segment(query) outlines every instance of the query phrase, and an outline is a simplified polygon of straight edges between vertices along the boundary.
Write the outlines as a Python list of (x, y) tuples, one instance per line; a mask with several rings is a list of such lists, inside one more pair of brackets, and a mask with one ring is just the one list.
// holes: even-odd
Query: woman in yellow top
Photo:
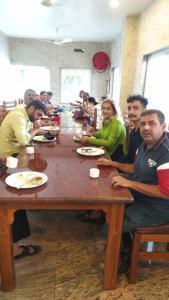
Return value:
[(103, 146), (111, 158), (113, 160), (117, 160), (122, 156), (123, 156), (125, 151), (126, 137), (126, 133), (124, 125), (118, 120), (117, 115), (117, 111), (114, 104), (112, 100), (108, 99), (105, 99), (102, 104), (101, 110), (102, 110), (103, 121), (102, 128), (98, 131), (92, 136), (82, 136), (79, 140), (83, 143), (87, 143), (100, 146)]

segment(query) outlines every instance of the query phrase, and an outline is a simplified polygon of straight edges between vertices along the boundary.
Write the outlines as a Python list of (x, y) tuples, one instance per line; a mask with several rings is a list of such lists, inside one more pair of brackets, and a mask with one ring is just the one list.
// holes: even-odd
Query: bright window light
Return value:
[(111, 2), (110, 0), (110, 5), (112, 8), (116, 8), (119, 7), (120, 3), (119, 0), (112, 0)]
[(169, 79), (169, 49), (167, 53), (167, 51), (163, 51), (150, 56), (148, 59), (148, 63), (147, 68), (145, 84), (144, 96), (148, 98), (149, 102), (148, 108), (153, 108), (162, 110), (162, 111), (165, 115), (167, 125), (168, 123), (169, 125), (169, 113), (168, 109), (165, 109), (168, 107), (169, 91), (169, 83), (168, 85)]
[[(44, 67), (31, 66), (11, 65), (8, 70), (5, 82), (3, 83), (4, 91), (3, 95), (3, 100), (7, 101), (20, 98), (23, 98), (24, 93), (26, 89), (30, 88), (35, 90), (38, 94), (43, 90), (49, 91), (50, 89), (50, 72), (48, 68)], [(10, 84), (10, 90), (9, 87), (9, 82)]]
[(62, 69), (61, 72), (61, 103), (65, 103), (74, 102), (79, 99), (79, 91), (82, 90), (83, 90), (89, 93), (90, 95), (91, 87), (91, 70), (87, 69)]

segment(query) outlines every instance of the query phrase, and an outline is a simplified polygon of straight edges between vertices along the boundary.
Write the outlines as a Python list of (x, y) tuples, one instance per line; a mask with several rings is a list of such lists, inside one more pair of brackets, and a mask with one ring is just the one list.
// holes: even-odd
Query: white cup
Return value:
[(98, 178), (100, 173), (100, 170), (97, 168), (90, 168), (90, 173), (89, 173), (91, 178)]
[(18, 159), (14, 157), (10, 156), (11, 157), (7, 157), (6, 162), (6, 166), (9, 168), (16, 168), (18, 163)]
[(34, 147), (32, 146), (28, 146), (26, 149), (26, 153), (29, 154), (34, 154)]

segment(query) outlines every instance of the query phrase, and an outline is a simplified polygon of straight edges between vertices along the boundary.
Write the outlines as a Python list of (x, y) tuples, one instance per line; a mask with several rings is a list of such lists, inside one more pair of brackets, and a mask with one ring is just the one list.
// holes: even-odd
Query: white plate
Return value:
[(60, 128), (56, 126), (44, 126), (40, 128), (43, 130), (48, 131), (58, 131)]
[(43, 118), (41, 119), (49, 119), (49, 117), (45, 115), (41, 117)]
[[(47, 182), (48, 178), (47, 175), (44, 174), (40, 172), (23, 171), (25, 172), (21, 172), (9, 175), (5, 180), (5, 183), (10, 186), (13, 187), (18, 188), (16, 189), (33, 188), (39, 186)], [(41, 177), (41, 180), (36, 182), (36, 177)]]
[(75, 136), (72, 138), (76, 141), (80, 141), (80, 139), (82, 136), (81, 135), (77, 136), (79, 137)]
[(43, 135), (38, 135), (40, 136), (34, 136), (33, 139), (34, 141), (41, 142), (46, 142), (44, 143), (52, 142), (56, 140), (56, 137), (53, 138), (55, 139), (50, 140), (46, 139)]
[(77, 151), (79, 154), (87, 156), (96, 156), (103, 155), (105, 152), (103, 149), (94, 147), (81, 147), (83, 148), (78, 148)]

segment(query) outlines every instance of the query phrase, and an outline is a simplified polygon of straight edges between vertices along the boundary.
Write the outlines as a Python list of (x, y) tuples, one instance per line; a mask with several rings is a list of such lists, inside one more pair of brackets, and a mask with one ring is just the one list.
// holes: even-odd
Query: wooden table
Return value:
[(128, 190), (124, 188), (118, 188), (114, 189), (111, 187), (112, 169), (108, 167), (100, 167), (100, 177), (92, 180), (89, 176), (89, 168), (97, 166), (97, 157), (86, 157), (77, 153), (76, 149), (82, 145), (73, 141), (73, 135), (63, 133), (56, 142), (40, 144), (35, 144), (35, 152), (34, 156), (27, 156), (23, 148), (19, 155), (19, 162), (18, 167), (23, 169), (16, 169), (13, 171), (33, 170), (44, 172), (48, 177), (48, 182), (41, 186), (31, 189), (17, 189), (7, 186), (4, 181), (6, 177), (10, 174), (8, 168), (0, 179), (0, 189), (1, 193), (0, 200), (0, 257), (1, 283), (1, 289), (4, 291), (12, 291), (15, 287), (15, 275), (13, 253), (11, 233), (12, 216), (15, 209), (42, 209), (46, 210), (50, 209), (87, 210), (94, 209), (103, 210), (106, 215), (106, 219), (109, 225), (109, 229), (107, 241), (105, 265), (104, 284), (104, 289), (114, 289), (116, 286), (116, 280), (118, 267), (124, 208), (125, 203), (131, 203), (133, 200), (132, 196)]

